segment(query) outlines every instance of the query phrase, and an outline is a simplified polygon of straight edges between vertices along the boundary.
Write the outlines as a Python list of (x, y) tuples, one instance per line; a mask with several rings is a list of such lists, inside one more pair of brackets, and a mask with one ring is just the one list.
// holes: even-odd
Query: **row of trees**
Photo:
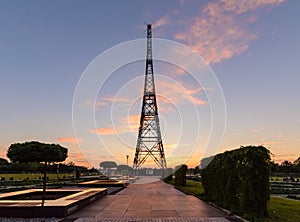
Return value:
[(277, 173), (286, 173), (284, 174), (293, 173), (300, 173), (300, 157), (299, 157), (293, 162), (285, 160), (280, 164), (274, 162), (271, 162), (271, 169), (272, 173), (276, 174)]
[[(0, 173), (38, 173), (43, 172), (44, 165), (42, 163), (34, 162), (21, 163), (19, 162), (8, 162), (7, 159), (1, 158), (0, 159)], [(48, 172), (51, 173), (73, 173), (77, 171), (81, 173), (88, 173), (93, 170), (92, 169), (88, 169), (87, 167), (75, 165), (73, 162), (71, 162), (66, 164), (60, 163), (52, 163), (48, 165)]]

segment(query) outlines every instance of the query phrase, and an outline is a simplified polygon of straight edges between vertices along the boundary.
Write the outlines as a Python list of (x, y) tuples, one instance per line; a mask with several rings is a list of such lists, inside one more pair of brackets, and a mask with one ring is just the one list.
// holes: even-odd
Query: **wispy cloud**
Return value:
[(119, 120), (117, 125), (106, 127), (94, 129), (90, 129), (89, 132), (101, 135), (111, 135), (128, 133), (133, 132), (131, 133), (136, 133), (139, 126), (140, 114), (136, 114), (138, 115), (128, 115), (127, 117), (123, 117)]
[(164, 16), (162, 17), (156, 21), (152, 24), (152, 28), (155, 29), (162, 26), (166, 25), (169, 21), (169, 20), (168, 16)]
[(191, 22), (179, 22), (181, 23), (188, 24), (188, 28), (184, 31), (179, 32), (175, 34), (175, 39), (179, 40), (187, 44), (198, 53), (209, 63), (217, 63), (225, 59), (228, 59), (235, 55), (241, 54), (243, 52), (248, 49), (250, 43), (259, 36), (258, 35), (249, 31), (248, 26), (258, 20), (259, 16), (254, 16), (249, 13), (260, 7), (277, 5), (285, 1), (283, 0), (242, 0), (238, 1), (232, 0), (217, 0), (219, 1), (210, 2), (201, 8), (199, 14), (193, 18)]
[(260, 129), (254, 128), (250, 130), (251, 132), (256, 133), (260, 133), (262, 131)]
[(170, 150), (171, 150), (171, 151), (179, 145), (176, 143), (170, 144), (166, 143), (168, 144), (164, 144), (164, 150), (167, 150), (165, 151)]
[(106, 95), (96, 100), (96, 102), (90, 99), (86, 100), (84, 105), (88, 106), (97, 107), (103, 107), (115, 102), (122, 102), (124, 103), (129, 102), (129, 98), (123, 97), (115, 97), (110, 95)]
[(237, 14), (241, 14), (258, 8), (263, 6), (270, 5), (276, 5), (284, 2), (286, 0), (239, 0), (238, 2), (234, 0), (221, 0), (220, 2), (225, 10)]
[(265, 141), (264, 140), (263, 145), (271, 145), (282, 144), (285, 142), (281, 141)]
[(76, 144), (82, 141), (83, 140), (79, 138), (69, 137), (60, 137), (62, 138), (58, 138), (57, 141), (63, 143), (71, 143)]
[(273, 154), (272, 159), (276, 161), (274, 162), (281, 163), (285, 161), (289, 161), (292, 162), (296, 160), (297, 157), (300, 157), (296, 154), (277, 154), (279, 155), (274, 155)]
[(113, 127), (106, 127), (104, 128), (90, 129), (89, 132), (91, 133), (95, 133), (101, 135), (113, 135), (117, 133), (117, 129), (116, 131)]
[(178, 82), (170, 82), (158, 80), (157, 79), (156, 84), (157, 94), (165, 98), (159, 104), (159, 109), (164, 109), (163, 106), (167, 106), (166, 102), (171, 103), (175, 105), (179, 105), (186, 101), (190, 101), (196, 105), (203, 105), (208, 104), (203, 100), (199, 98), (199, 94), (205, 89), (200, 88), (194, 89), (188, 89), (183, 86)]

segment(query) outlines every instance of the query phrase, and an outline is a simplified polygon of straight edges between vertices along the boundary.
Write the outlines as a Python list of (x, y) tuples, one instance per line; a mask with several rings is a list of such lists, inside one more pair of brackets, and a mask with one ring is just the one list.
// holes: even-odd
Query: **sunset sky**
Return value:
[[(198, 165), (201, 158), (206, 155), (206, 144), (215, 137), (210, 137), (210, 131), (218, 130), (222, 131), (222, 123), (227, 122), (219, 145), (215, 142), (214, 153), (249, 145), (263, 145), (270, 149), (276, 161), (289, 160), (293, 161), (300, 156), (300, 105), (299, 101), (300, 89), (300, 21), (299, 17), (300, 1), (294, 0), (213, 0), (209, 1), (187, 0), (146, 1), (142, 0), (112, 1), (55, 0), (51, 1), (29, 0), (25, 1), (9, 0), (1, 0), (0, 6), (0, 157), (6, 157), (6, 151), (11, 143), (35, 140), (48, 143), (58, 143), (69, 149), (69, 157), (66, 162), (72, 161), (80, 165), (99, 167), (100, 161), (113, 160), (120, 164), (125, 164), (127, 153), (131, 165), (134, 157), (141, 106), (146, 61), (142, 60), (122, 65), (112, 73), (105, 73), (101, 66), (94, 69), (97, 59), (101, 59), (104, 54), (135, 43), (137, 39), (146, 38), (146, 24), (153, 23), (153, 37), (168, 40), (182, 44), (190, 48), (208, 64), (200, 70), (216, 80), (211, 86), (200, 85), (190, 72), (176, 65), (154, 59), (154, 67), (160, 123), (168, 166), (172, 167), (183, 162), (192, 167)], [(91, 70), (97, 74), (93, 82), (99, 84), (102, 78), (107, 78), (101, 87), (93, 88), (97, 93), (94, 98), (84, 98), (79, 103), (75, 94), (79, 92), (81, 83)], [(226, 105), (226, 111), (213, 109), (215, 100), (209, 100), (216, 94), (223, 98)], [(152, 52), (159, 57), (163, 50), (155, 49), (155, 41)], [(114, 57), (108, 62), (112, 64), (119, 62), (120, 58)], [(174, 50), (174, 55), (185, 56), (183, 51)], [(220, 122), (220, 130), (211, 125)], [(142, 56), (146, 57), (146, 45), (144, 45)], [(130, 50), (125, 50), (124, 55), (134, 53)], [(87, 116), (83, 115), (83, 110), (92, 115)], [(92, 90), (88, 84), (86, 91)], [(91, 125), (89, 119), (95, 121)]]

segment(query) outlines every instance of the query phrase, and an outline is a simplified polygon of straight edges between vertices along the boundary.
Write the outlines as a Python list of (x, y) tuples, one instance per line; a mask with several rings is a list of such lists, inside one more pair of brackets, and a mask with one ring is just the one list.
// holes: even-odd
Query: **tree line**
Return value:
[(46, 163), (47, 167), (47, 171), (50, 173), (65, 173), (84, 172), (95, 171), (95, 169), (89, 169), (83, 166), (78, 166), (71, 162), (67, 164), (59, 163), (63, 161), (67, 158), (68, 149), (56, 144), (46, 144), (35, 141), (20, 143), (15, 143), (10, 145), (7, 152), (7, 156), (11, 162), (4, 158), (0, 158), (0, 173), (37, 173), (44, 172)]
[(300, 173), (300, 157), (298, 157), (294, 162), (286, 160), (284, 161), (280, 164), (273, 161), (269, 164), (271, 164), (271, 172), (274, 174), (279, 173), (283, 173), (287, 174), (292, 173)]

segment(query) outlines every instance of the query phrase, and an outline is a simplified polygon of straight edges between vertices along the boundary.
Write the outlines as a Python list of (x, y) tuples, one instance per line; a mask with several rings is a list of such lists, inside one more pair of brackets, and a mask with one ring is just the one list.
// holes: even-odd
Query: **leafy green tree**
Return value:
[(11, 144), (7, 152), (7, 157), (14, 163), (26, 163), (31, 162), (44, 163), (44, 167), (43, 171), (44, 175), (43, 180), (43, 199), (42, 206), (44, 203), (44, 199), (46, 191), (46, 178), (47, 166), (51, 163), (56, 162), (60, 162), (64, 161), (67, 157), (68, 149), (56, 144), (48, 144), (42, 143), (35, 141), (30, 142), (20, 143)]
[(107, 170), (108, 174), (108, 178), (110, 175), (110, 169), (112, 168), (116, 168), (117, 166), (116, 162), (112, 161), (105, 161), (100, 163), (100, 168), (104, 168), (103, 169)]

